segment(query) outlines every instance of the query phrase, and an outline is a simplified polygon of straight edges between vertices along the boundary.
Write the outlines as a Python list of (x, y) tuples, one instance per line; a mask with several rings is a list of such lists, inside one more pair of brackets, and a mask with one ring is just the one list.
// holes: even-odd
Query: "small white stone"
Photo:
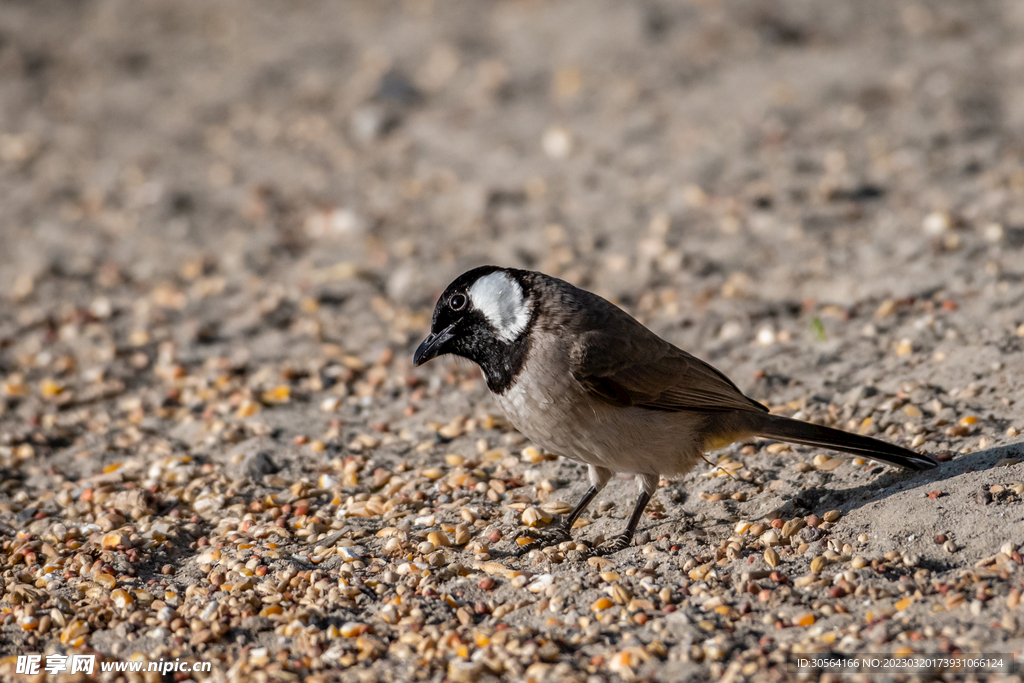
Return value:
[(553, 127), (545, 131), (542, 140), (542, 146), (545, 153), (552, 159), (564, 159), (571, 153), (572, 147), (572, 139), (570, 134), (566, 129), (559, 127)]
[(727, 320), (722, 326), (719, 332), (719, 338), (723, 340), (728, 340), (736, 338), (743, 334), (743, 328), (742, 324), (734, 320)]
[(992, 242), (997, 242), (1003, 239), (1005, 232), (1004, 227), (998, 223), (990, 223), (984, 227), (983, 232), (985, 239)]
[(205, 514), (219, 510), (224, 507), (225, 500), (223, 495), (208, 493), (200, 496), (194, 501), (193, 506), (194, 511), (198, 514)]
[(952, 219), (949, 213), (944, 211), (937, 211), (931, 213), (925, 217), (922, 225), (925, 233), (934, 236), (939, 236), (949, 231), (952, 227)]
[(528, 590), (535, 593), (539, 593), (545, 591), (548, 587), (553, 586), (555, 582), (555, 578), (553, 574), (541, 574), (535, 578), (527, 587)]
[(111, 301), (106, 297), (99, 297), (90, 304), (89, 310), (94, 316), (102, 320), (110, 318), (113, 312), (113, 307)]
[(363, 558), (352, 548), (343, 546), (337, 549), (337, 554), (343, 558), (347, 562), (354, 562)]
[(218, 603), (215, 601), (209, 603), (202, 611), (199, 616), (200, 620), (208, 622), (212, 620), (216, 615), (218, 607)]

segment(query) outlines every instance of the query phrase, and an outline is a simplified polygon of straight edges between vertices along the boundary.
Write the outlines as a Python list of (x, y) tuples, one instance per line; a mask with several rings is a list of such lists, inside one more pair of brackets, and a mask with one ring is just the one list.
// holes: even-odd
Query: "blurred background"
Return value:
[(434, 298), (453, 276), (484, 262), (545, 270), (617, 300), (671, 339), (715, 358), (745, 345), (861, 333), (878, 307), (922, 298), (935, 303), (984, 290), (996, 297), (968, 319), (1006, 334), (1021, 324), (1019, 289), (1024, 243), (1024, 5), (1014, 0), (894, 2), (888, 0), (845, 2), (722, 0), (607, 2), (193, 2), (43, 0), (0, 4), (0, 280), (7, 369), (48, 343), (22, 333), (84, 320), (111, 321), (96, 338), (96, 363), (128, 346), (169, 340), (197, 358), (245, 348), (258, 356), (304, 358), (325, 341), (357, 354), (384, 347), (407, 350), (424, 331)]

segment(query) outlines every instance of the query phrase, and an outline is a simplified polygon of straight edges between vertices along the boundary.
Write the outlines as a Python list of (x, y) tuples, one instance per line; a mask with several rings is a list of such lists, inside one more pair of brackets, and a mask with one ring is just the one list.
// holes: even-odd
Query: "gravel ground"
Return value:
[[(15, 654), (96, 653), (106, 660), (172, 658), (213, 662), (208, 680), (478, 681), (785, 680), (794, 652), (1017, 652), (1024, 648), (1020, 542), (1024, 532), (1024, 49), (1024, 4), (1017, 0), (600, 2), (304, 2), (40, 0), (0, 4), (0, 675), (14, 681)], [(942, 454), (939, 469), (912, 475), (810, 449), (760, 442), (732, 445), (679, 482), (663, 482), (631, 549), (583, 564), (566, 559), (570, 545), (509, 559), (527, 526), (543, 527), (584, 492), (582, 467), (541, 454), (501, 420), (475, 368), (452, 361), (410, 367), (437, 294), (459, 272), (485, 262), (544, 270), (615, 300), (661, 335), (713, 363), (771, 409)], [(575, 540), (591, 545), (621, 528), (633, 502), (633, 483), (615, 480), (586, 514)]]

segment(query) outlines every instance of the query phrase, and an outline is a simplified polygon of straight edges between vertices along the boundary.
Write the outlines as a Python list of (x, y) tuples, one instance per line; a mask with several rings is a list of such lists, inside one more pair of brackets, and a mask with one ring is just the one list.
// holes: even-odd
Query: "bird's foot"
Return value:
[(538, 531), (531, 530), (531, 542), (525, 544), (516, 549), (513, 554), (516, 557), (523, 557), (533, 550), (553, 546), (568, 541), (572, 540), (570, 530), (562, 524), (559, 524), (550, 528)]
[(629, 547), (633, 539), (633, 535), (628, 533), (623, 533), (616, 537), (610, 542), (592, 549), (588, 552), (588, 557), (597, 557), (609, 555), (624, 550)]

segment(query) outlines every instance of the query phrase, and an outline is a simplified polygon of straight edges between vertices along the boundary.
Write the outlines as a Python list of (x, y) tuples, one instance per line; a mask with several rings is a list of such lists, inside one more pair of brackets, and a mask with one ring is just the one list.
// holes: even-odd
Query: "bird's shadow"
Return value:
[(796, 511), (787, 509), (799, 506), (801, 501), (829, 500), (829, 504), (845, 514), (864, 506), (877, 502), (901, 491), (919, 488), (952, 480), (967, 473), (990, 469), (1001, 460), (1016, 457), (1024, 458), (1024, 441), (965, 454), (958, 454), (951, 460), (939, 463), (934, 469), (915, 471), (889, 470), (867, 483), (850, 488), (841, 488), (818, 486), (802, 489), (778, 510), (783, 513)]

